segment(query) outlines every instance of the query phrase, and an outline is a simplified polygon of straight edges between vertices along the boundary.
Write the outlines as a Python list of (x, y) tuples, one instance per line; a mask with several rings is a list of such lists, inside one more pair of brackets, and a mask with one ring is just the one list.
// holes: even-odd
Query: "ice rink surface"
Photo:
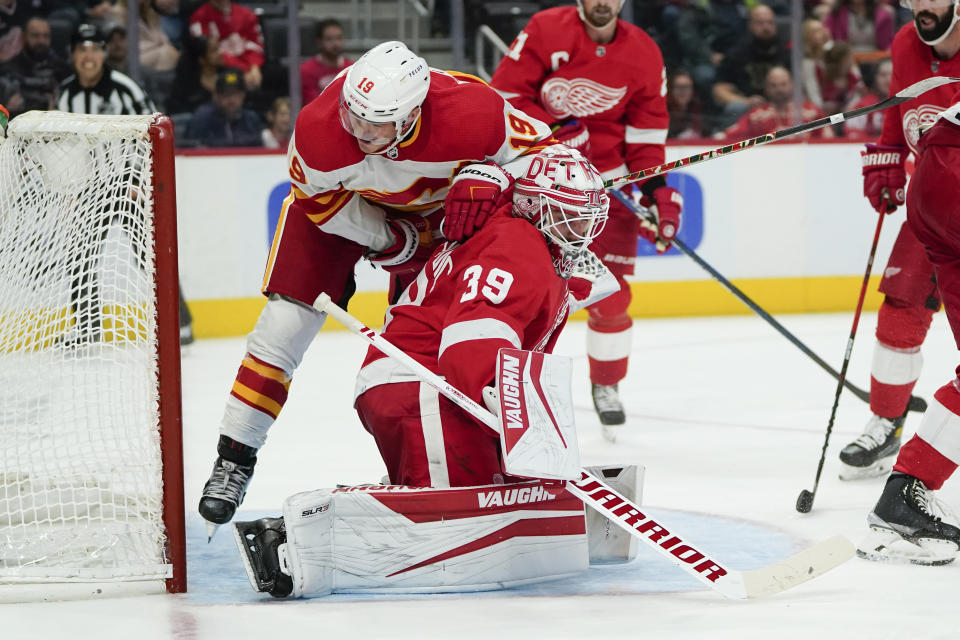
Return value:
[[(936, 567), (875, 564), (855, 558), (826, 575), (774, 597), (751, 601), (728, 601), (645, 550), (633, 564), (594, 568), (582, 577), (522, 589), (479, 594), (420, 596), (342, 596), (282, 602), (250, 590), (229, 529), (222, 528), (209, 546), (195, 506), (214, 459), (219, 417), (244, 349), (243, 339), (201, 340), (186, 349), (183, 360), (185, 473), (188, 524), (189, 594), (38, 604), (0, 605), (0, 639), (97, 638), (204, 640), (320, 638), (733, 638), (916, 640), (960, 637), (960, 564)], [(883, 479), (839, 482), (837, 452), (860, 432), (869, 415), (867, 405), (847, 392), (842, 397), (816, 502), (811, 514), (801, 515), (793, 508), (800, 489), (811, 489), (836, 388), (834, 380), (759, 317), (637, 320), (630, 372), (620, 389), (629, 417), (615, 445), (604, 440), (590, 400), (584, 349), (585, 323), (570, 323), (555, 352), (574, 357), (574, 396), (583, 464), (634, 462), (646, 466), (643, 502), (658, 518), (736, 569), (751, 569), (778, 561), (814, 542), (841, 533), (857, 542), (866, 531), (865, 518), (879, 495)], [(372, 439), (363, 431), (351, 407), (354, 376), (367, 347), (348, 332), (322, 331), (294, 378), (287, 404), (262, 453), (239, 519), (278, 513), (282, 499), (290, 493), (319, 487), (375, 481), (385, 474)], [(781, 322), (836, 369), (840, 368), (853, 314), (843, 314), (780, 317)], [(927, 398), (951, 377), (960, 359), (944, 317), (938, 314), (924, 347), (925, 365), (915, 393)], [(863, 315), (848, 375), (857, 386), (868, 388), (876, 314)], [(960, 480), (954, 477), (940, 494), (955, 510), (960, 510)], [(911, 413), (904, 437), (912, 435), (921, 417)]]

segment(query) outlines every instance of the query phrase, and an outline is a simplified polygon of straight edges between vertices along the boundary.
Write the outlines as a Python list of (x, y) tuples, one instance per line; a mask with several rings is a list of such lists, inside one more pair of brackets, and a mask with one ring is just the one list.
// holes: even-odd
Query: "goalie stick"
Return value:
[(960, 81), (958, 77), (934, 76), (920, 81), (875, 104), (832, 115), (738, 142), (657, 166), (629, 173), (623, 176), (604, 181), (604, 188), (618, 188), (627, 184), (664, 174), (675, 169), (692, 165), (749, 148), (759, 146), (818, 129), (900, 104), (917, 97), (930, 90), (943, 85)]
[[(854, 545), (843, 536), (835, 536), (773, 565), (755, 570), (737, 571), (713, 559), (709, 554), (665, 524), (647, 515), (635, 504), (593, 476), (581, 469), (579, 479), (566, 482), (566, 488), (589, 506), (701, 582), (729, 598), (736, 599), (754, 598), (772, 595), (793, 587), (820, 575), (846, 561), (854, 555)], [(499, 430), (499, 419), (471, 399), (334, 303), (326, 294), (321, 294), (314, 303), (316, 310), (328, 314), (388, 356), (397, 360), (418, 377), (488, 427)]]
[[(836, 380), (840, 380), (840, 373), (832, 367), (773, 317), (684, 243), (678, 236), (671, 241), (674, 246), (693, 260), (743, 303), (767, 322)], [(639, 218), (655, 224), (651, 214), (638, 205), (628, 196), (618, 189), (609, 189), (608, 192), (633, 211)], [(845, 378), (842, 385), (862, 401), (869, 404), (871, 395)], [(927, 403), (924, 398), (911, 395), (907, 407), (909, 411), (923, 413), (927, 408)]]

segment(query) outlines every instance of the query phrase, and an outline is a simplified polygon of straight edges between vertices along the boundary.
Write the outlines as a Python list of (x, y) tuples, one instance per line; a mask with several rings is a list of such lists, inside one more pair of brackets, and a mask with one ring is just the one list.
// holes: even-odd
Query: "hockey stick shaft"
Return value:
[[(793, 344), (835, 379), (840, 380), (840, 373), (831, 366), (735, 285), (721, 274), (676, 236), (671, 243), (710, 274), (723, 286), (749, 308), (766, 321)], [(609, 189), (610, 193), (642, 219), (655, 224), (653, 218), (619, 189)], [(845, 379), (843, 384), (850, 392), (862, 401), (869, 403), (870, 399), (869, 392), (862, 389)], [(908, 405), (908, 410), (922, 413), (927, 407), (926, 400), (917, 396), (911, 396)]]
[(851, 357), (854, 342), (864, 302), (869, 279), (871, 273), (885, 214), (879, 215), (872, 244), (869, 255), (854, 317), (844, 354), (844, 358), (840, 372), (840, 376), (825, 434), (824, 441), (816, 473), (809, 505), (812, 509), (812, 502), (815, 497), (825, 460), (826, 453), (831, 435), (843, 385)]
[[(799, 584), (840, 564), (853, 555), (853, 546), (843, 537), (835, 537), (798, 554), (781, 563), (764, 569), (742, 572), (726, 568), (672, 529), (645, 514), (640, 507), (582, 469), (580, 478), (566, 483), (566, 488), (586, 504), (600, 512), (612, 522), (642, 541), (690, 575), (729, 598), (739, 599), (770, 595)], [(338, 306), (325, 294), (321, 294), (314, 304), (314, 308), (329, 315), (388, 356), (395, 358), (417, 376), (467, 412), (487, 425), (499, 430), (499, 423), (494, 415)]]
[(812, 131), (857, 117), (898, 105), (914, 98), (934, 88), (950, 83), (960, 81), (960, 78), (937, 76), (922, 80), (875, 104), (835, 114), (759, 136), (669, 162), (604, 181), (604, 187), (615, 188), (652, 177), (665, 174), (670, 171), (741, 151)]

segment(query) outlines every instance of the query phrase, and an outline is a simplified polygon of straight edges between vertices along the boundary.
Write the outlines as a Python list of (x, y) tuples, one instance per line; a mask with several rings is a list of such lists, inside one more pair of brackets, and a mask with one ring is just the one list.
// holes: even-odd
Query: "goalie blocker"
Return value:
[[(589, 563), (625, 562), (637, 554), (632, 538), (589, 510), (561, 484), (535, 480), (514, 484), (442, 489), (379, 485), (317, 490), (293, 495), (284, 502), (282, 517), (234, 524), (237, 543), (253, 589), (279, 597), (319, 596), (337, 592), (447, 592), (491, 590), (562, 578), (585, 571)], [(591, 467), (591, 471), (635, 500), (639, 500), (642, 467)]]

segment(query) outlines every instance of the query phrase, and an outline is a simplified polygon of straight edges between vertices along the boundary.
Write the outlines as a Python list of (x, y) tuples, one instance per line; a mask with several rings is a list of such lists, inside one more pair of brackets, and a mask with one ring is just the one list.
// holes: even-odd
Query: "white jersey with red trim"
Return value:
[[(891, 95), (923, 79), (935, 76), (945, 76), (960, 77), (960, 55), (955, 55), (948, 60), (941, 60), (935, 56), (933, 48), (921, 41), (912, 22), (903, 26), (896, 35), (891, 48), (892, 64)], [(931, 125), (939, 113), (953, 104), (953, 97), (957, 91), (956, 85), (947, 84), (928, 91), (891, 109), (885, 117), (883, 129), (879, 142), (883, 144), (906, 146), (916, 154), (920, 125)]]
[(613, 42), (601, 45), (591, 40), (573, 5), (549, 9), (536, 13), (514, 41), (492, 77), (490, 84), (514, 105), (529, 115), (549, 123), (575, 118), (583, 122), (590, 134), (590, 160), (607, 178), (662, 164), (669, 119), (665, 101), (666, 89), (665, 70), (661, 53), (655, 42), (638, 27), (619, 19)]
[[(567, 284), (556, 273), (547, 244), (542, 234), (527, 220), (509, 216), (509, 207), (504, 207), (464, 244), (445, 243), (435, 251), (422, 271), (396, 304), (388, 308), (382, 335), (406, 353), (478, 402), (482, 388), (493, 381), (497, 351), (503, 346), (550, 353), (568, 315)], [(415, 376), (371, 346), (358, 378), (355, 398), (371, 387), (381, 384), (418, 380)]]
[(426, 215), (440, 208), (454, 176), (464, 165), (491, 160), (517, 176), (524, 171), (533, 155), (546, 146), (550, 127), (519, 112), (482, 81), (471, 76), (431, 70), (431, 85), (414, 130), (390, 155), (364, 155), (355, 138), (340, 125), (339, 98), (345, 76), (344, 72), (299, 113), (288, 153), (288, 165), (294, 197), (314, 223), (327, 233), (341, 236), (366, 247), (381, 250), (395, 241), (383, 218), (389, 212), (417, 212)]

